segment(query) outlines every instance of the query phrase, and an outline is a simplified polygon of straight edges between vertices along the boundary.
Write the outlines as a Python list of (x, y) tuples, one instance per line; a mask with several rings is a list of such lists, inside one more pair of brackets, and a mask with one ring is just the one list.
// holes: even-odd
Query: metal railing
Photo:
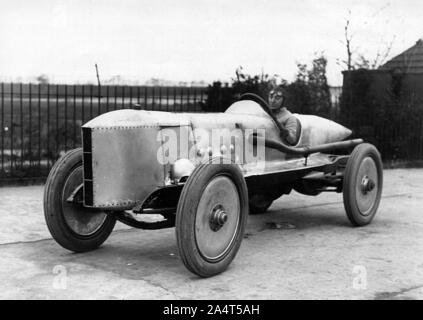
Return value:
[[(211, 101), (207, 101), (207, 87), (160, 87), (138, 86), (109, 86), (79, 85), (29, 84), (15, 83), (0, 83), (0, 184), (9, 181), (42, 180), (46, 178), (54, 162), (66, 151), (81, 146), (81, 125), (100, 114), (114, 110), (127, 108), (179, 112), (208, 112), (223, 111), (230, 103), (222, 101), (222, 91), (215, 97), (209, 97)], [(374, 114), (368, 110), (357, 114), (353, 117), (342, 117), (342, 112), (338, 108), (328, 116), (333, 120), (346, 126), (355, 132), (354, 136), (375, 144), (382, 154), (385, 163), (400, 161), (423, 161), (423, 113), (414, 111), (404, 117)], [(416, 105), (409, 110), (423, 110), (423, 106)], [(293, 106), (292, 112), (297, 112)]]
[(206, 87), (160, 87), (138, 86), (110, 86), (78, 85), (32, 84), (14, 83), (0, 83), (0, 126), (1, 133), (0, 144), (0, 182), (9, 180), (42, 179), (46, 177), (51, 167), (61, 154), (81, 145), (81, 125), (100, 114), (117, 109), (138, 109), (181, 112), (201, 112), (206, 98)]

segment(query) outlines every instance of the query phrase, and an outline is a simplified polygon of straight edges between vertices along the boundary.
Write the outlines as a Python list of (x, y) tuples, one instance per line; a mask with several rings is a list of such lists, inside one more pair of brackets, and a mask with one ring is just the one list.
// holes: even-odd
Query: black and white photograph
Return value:
[[(258, 301), (295, 300), (422, 300), (423, 292), (423, 1), (414, 0), (242, 0), (74, 0), (0, 1), (0, 300), (110, 300), (169, 301), (156, 311), (163, 319), (246, 316), (264, 319), (264, 308)], [(206, 302), (205, 306), (189, 304), (189, 300)]]

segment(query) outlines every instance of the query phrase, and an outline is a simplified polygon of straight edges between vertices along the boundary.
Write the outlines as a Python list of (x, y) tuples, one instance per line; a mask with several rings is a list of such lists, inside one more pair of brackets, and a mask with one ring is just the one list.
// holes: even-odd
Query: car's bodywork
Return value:
[[(173, 186), (178, 183), (172, 173), (180, 170), (177, 165), (186, 167), (186, 163), (181, 161), (164, 164), (158, 161), (159, 151), (166, 142), (160, 133), (164, 130), (173, 130), (178, 137), (179, 145), (181, 135), (187, 138), (188, 149), (178, 145), (178, 158), (187, 159), (193, 164), (192, 168), (201, 163), (205, 156), (227, 156), (234, 152), (234, 145), (249, 144), (247, 133), (252, 133), (253, 129), (265, 129), (266, 139), (273, 140), (279, 139), (278, 129), (272, 120), (255, 101), (241, 101), (234, 104), (224, 113), (205, 114), (193, 113), (176, 113), (136, 110), (122, 110), (110, 112), (94, 119), (83, 125), (84, 177), (84, 205), (91, 207), (113, 209), (130, 209), (142, 203), (157, 189)], [(266, 176), (289, 171), (297, 171), (310, 172), (313, 168), (332, 163), (335, 158), (319, 153), (309, 155), (306, 164), (303, 156), (282, 153), (274, 148), (266, 148), (264, 158), (256, 157), (250, 163), (244, 159), (238, 163), (247, 181), (261, 175)], [(315, 116), (295, 114), (301, 123), (301, 134), (296, 147), (311, 147), (344, 140), (351, 134), (350, 130), (332, 121)], [(209, 140), (196, 141), (193, 133), (197, 129), (211, 131), (217, 129), (228, 129), (228, 134), (237, 128), (235, 136), (239, 143), (226, 139), (219, 144), (214, 144)], [(193, 151), (190, 157), (186, 150)]]
[[(225, 270), (237, 253), (245, 231), (248, 213), (264, 213), (274, 200), (294, 189), (303, 194), (315, 196), (322, 192), (342, 192), (347, 216), (354, 226), (364, 226), (372, 221), (380, 202), (383, 180), (382, 161), (376, 148), (360, 139), (346, 140), (351, 134), (350, 130), (332, 121), (316, 116), (295, 114), (301, 126), (296, 145), (288, 145), (283, 139), (284, 129), (261, 98), (247, 93), (247, 98), (257, 98), (258, 102), (249, 99), (236, 102), (223, 113), (178, 113), (138, 110), (125, 110), (113, 111), (94, 118), (82, 127), (83, 148), (71, 150), (56, 162), (47, 179), (44, 196), (44, 208), (47, 225), (54, 239), (65, 248), (77, 252), (93, 250), (102, 244), (112, 232), (116, 220), (139, 229), (161, 229), (175, 226), (177, 243), (181, 259), (190, 271), (203, 277), (209, 277)], [(146, 219), (145, 215), (152, 215), (160, 218)]]

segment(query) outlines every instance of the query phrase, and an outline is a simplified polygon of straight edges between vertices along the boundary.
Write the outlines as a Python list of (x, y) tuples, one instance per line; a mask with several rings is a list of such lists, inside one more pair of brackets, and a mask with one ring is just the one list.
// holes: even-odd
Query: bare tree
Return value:
[(344, 39), (339, 41), (345, 46), (346, 50), (346, 58), (345, 60), (341, 59), (337, 59), (337, 63), (346, 67), (348, 71), (352, 70), (353, 68), (352, 57), (353, 53), (351, 47), (352, 40), (354, 35), (350, 33), (352, 32), (350, 30), (351, 14), (351, 10), (348, 10), (348, 16), (345, 20), (344, 33)]
[(376, 57), (370, 67), (373, 69), (374, 69), (380, 66), (386, 62), (391, 52), (396, 36), (394, 35), (392, 39), (388, 45), (387, 46), (387, 47), (382, 50), (380, 48), (378, 51)]
[[(375, 69), (384, 64), (389, 56), (391, 52), (396, 36), (394, 35), (389, 43), (383, 45), (383, 48), (379, 48), (374, 58), (367, 58), (363, 53), (359, 52), (358, 48), (353, 46), (353, 40), (356, 33), (351, 30), (351, 26), (352, 16), (351, 10), (348, 10), (348, 15), (345, 20), (344, 33), (344, 39), (340, 41), (345, 47), (346, 53), (346, 59), (337, 59), (337, 64), (345, 67), (349, 71), (362, 68), (369, 69)], [(389, 3), (375, 12), (370, 18), (373, 18), (389, 6)], [(367, 21), (364, 23), (367, 24)]]

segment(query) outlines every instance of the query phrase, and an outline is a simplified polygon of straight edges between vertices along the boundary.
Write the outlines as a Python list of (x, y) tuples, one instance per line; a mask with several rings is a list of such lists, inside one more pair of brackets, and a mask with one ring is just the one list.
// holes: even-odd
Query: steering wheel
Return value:
[(241, 95), (240, 100), (252, 100), (258, 103), (262, 108), (271, 118), (274, 122), (278, 128), (280, 132), (281, 137), (284, 141), (284, 139), (288, 133), (286, 129), (280, 124), (276, 117), (272, 112), (268, 104), (263, 98), (256, 94), (252, 93), (245, 93)]

